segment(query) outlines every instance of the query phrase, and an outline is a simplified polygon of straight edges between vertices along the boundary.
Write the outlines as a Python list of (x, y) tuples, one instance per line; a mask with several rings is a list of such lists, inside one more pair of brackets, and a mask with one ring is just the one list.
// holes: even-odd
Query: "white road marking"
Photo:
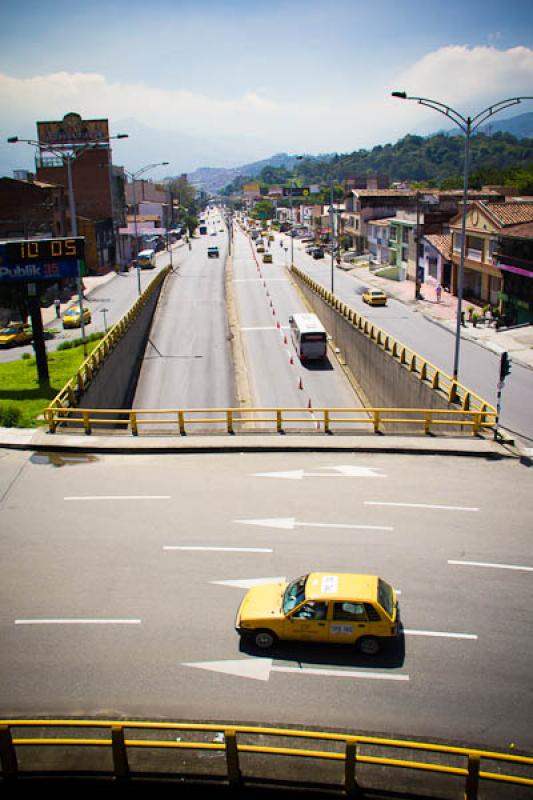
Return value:
[[(263, 326), (261, 327), (241, 327), (240, 330), (243, 331), (247, 332), (252, 331), (276, 331), (281, 330), (274, 326)], [(289, 326), (282, 326), (283, 330)]]
[(395, 529), (391, 526), (380, 526), (352, 524), (330, 523), (304, 522), (300, 522), (293, 518), (270, 518), (272, 519), (242, 520), (234, 520), (235, 523), (254, 525), (289, 530), (293, 530), (297, 527), (308, 527), (325, 528), (346, 529), (371, 530), (392, 531)]
[(15, 625), (33, 625), (56, 624), (61, 625), (65, 624), (69, 625), (73, 624), (80, 625), (88, 625), (92, 624), (99, 625), (124, 625), (141, 624), (141, 619), (25, 619), (21, 620), (15, 620)]
[(477, 635), (470, 634), (436, 631), (435, 631), (405, 629), (402, 632), (406, 635), (413, 635), (435, 637), (454, 638), (474, 640), (478, 639)]
[(303, 469), (281, 472), (256, 473), (252, 476), (261, 477), (278, 478), (296, 480), (302, 480), (309, 477), (330, 478), (362, 477), (369, 478), (385, 478), (388, 476), (377, 473), (377, 468), (347, 465), (348, 466), (328, 467), (322, 469), (331, 469), (336, 471), (331, 473), (326, 472), (322, 473), (306, 473)]
[(272, 659), (259, 659), (244, 659), (185, 663), (181, 665), (235, 676), (264, 681), (268, 681), (272, 672), (304, 675), (316, 675), (328, 677), (337, 677), (363, 679), (400, 681), (409, 681), (409, 674), (395, 674), (380, 672), (374, 670), (366, 672), (360, 671), (310, 668), (306, 667), (295, 667), (273, 666)]
[(171, 495), (151, 496), (136, 495), (132, 496), (104, 495), (98, 496), (68, 496), (64, 497), (64, 501), (88, 501), (111, 500), (154, 500), (171, 499)]
[(515, 565), (492, 563), (468, 561), (462, 561), (448, 560), (448, 564), (455, 565), (473, 566), (480, 567), (503, 569), (526, 571), (533, 572), (533, 567), (527, 566)]
[(480, 510), (478, 507), (460, 507), (443, 505), (429, 504), (394, 502), (368, 501), (364, 501), (365, 505), (389, 506), (396, 507), (418, 508), (442, 510), (465, 511), (476, 512)]
[(242, 579), (222, 581), (211, 581), (210, 583), (214, 585), (221, 585), (236, 588), (248, 589), (257, 586), (272, 583), (286, 583), (286, 577), (282, 576), (277, 577), (272, 577), (248, 579)]
[(195, 546), (163, 546), (162, 550), (173, 550), (196, 551), (206, 551), (229, 552), (243, 552), (266, 553), (272, 553), (274, 549), (262, 548), (247, 548), (225, 547)]
[(261, 282), (265, 281), (269, 283), (272, 282), (289, 282), (287, 278), (271, 278), (265, 277), (267, 278), (256, 278), (234, 279), (232, 283), (245, 282)]

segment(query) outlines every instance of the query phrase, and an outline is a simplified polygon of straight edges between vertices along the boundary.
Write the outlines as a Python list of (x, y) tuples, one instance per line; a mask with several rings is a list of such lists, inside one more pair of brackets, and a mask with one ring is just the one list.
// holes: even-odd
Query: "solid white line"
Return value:
[(54, 624), (111, 624), (115, 625), (124, 624), (141, 624), (141, 619), (29, 619), (27, 620), (15, 620), (15, 625), (31, 625)]
[[(254, 331), (272, 331), (281, 330), (274, 326), (262, 326), (257, 327), (241, 327), (240, 330), (245, 332)], [(281, 329), (288, 329), (288, 326), (281, 326)]]
[(458, 633), (436, 631), (416, 630), (404, 629), (403, 633), (407, 635), (414, 635), (435, 637), (454, 638), (475, 640), (479, 639), (477, 635)]
[(171, 495), (155, 496), (144, 496), (140, 495), (132, 496), (125, 496), (103, 495), (101, 496), (71, 496), (63, 497), (65, 501), (107, 500), (148, 500), (171, 499)]
[(198, 551), (244, 552), (267, 553), (272, 553), (273, 549), (261, 548), (242, 548), (220, 547), (194, 546), (163, 546), (163, 550), (175, 550)]
[(404, 681), (409, 681), (409, 675), (392, 674), (375, 672), (363, 672), (343, 670), (323, 669), (303, 667), (304, 668), (273, 666), (270, 670), (274, 672), (295, 673), (306, 675), (319, 675), (331, 677), (343, 677), (385, 680)]
[(480, 510), (478, 507), (459, 507), (442, 505), (422, 504), (412, 503), (392, 502), (370, 501), (364, 501), (365, 505), (391, 506), (396, 507), (404, 507), (419, 508), (443, 510), (468, 511), (476, 512)]
[(504, 569), (515, 570), (528, 571), (533, 572), (533, 567), (517, 565), (502, 564), (481, 562), (467, 561), (460, 561), (448, 560), (448, 564), (457, 565), (461, 565), (482, 567)]

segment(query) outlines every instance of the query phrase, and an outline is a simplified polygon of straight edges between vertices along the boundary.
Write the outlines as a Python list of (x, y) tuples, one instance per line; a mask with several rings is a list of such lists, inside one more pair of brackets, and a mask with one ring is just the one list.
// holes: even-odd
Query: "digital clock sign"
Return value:
[(84, 259), (84, 237), (62, 238), (12, 241), (5, 242), (2, 248), (5, 261), (11, 264), (25, 265), (40, 262), (49, 262)]

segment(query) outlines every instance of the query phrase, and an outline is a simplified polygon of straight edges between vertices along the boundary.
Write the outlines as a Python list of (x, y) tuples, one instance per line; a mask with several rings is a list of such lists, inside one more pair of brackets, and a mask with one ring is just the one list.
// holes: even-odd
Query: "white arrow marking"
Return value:
[(272, 672), (306, 675), (317, 675), (329, 677), (358, 678), (367, 679), (401, 681), (409, 681), (409, 675), (403, 674), (392, 674), (374, 671), (363, 672), (359, 671), (309, 668), (305, 667), (291, 667), (273, 666), (272, 659), (260, 659), (247, 659), (183, 663), (184, 666), (222, 673), (238, 677), (242, 677), (264, 681), (268, 681)]
[(364, 501), (365, 505), (391, 506), (394, 507), (419, 508), (439, 510), (464, 511), (473, 512), (477, 512), (481, 509), (477, 507), (458, 507), (442, 505), (436, 505), (412, 503), (392, 502), (368, 501)]
[(514, 570), (525, 571), (529, 571), (533, 572), (533, 567), (527, 566), (492, 563), (480, 562), (460, 561), (448, 560), (448, 564), (455, 565), (473, 566), (489, 568), (505, 569)]
[(163, 550), (199, 551), (235, 552), (273, 553), (273, 549), (261, 548), (244, 548), (222, 547), (198, 546), (163, 546)]
[(286, 581), (286, 577), (282, 576), (274, 577), (248, 579), (242, 579), (222, 581), (212, 581), (211, 584), (228, 586), (237, 588), (248, 589), (257, 586), (272, 583), (283, 583)]
[(435, 637), (455, 638), (464, 639), (477, 640), (478, 636), (476, 635), (461, 633), (434, 631), (418, 630), (404, 629), (403, 632), (406, 635), (413, 635)]
[(272, 519), (244, 520), (233, 520), (237, 523), (261, 526), (289, 530), (293, 530), (297, 527), (335, 528), (340, 529), (375, 530), (390, 531), (395, 530), (390, 526), (359, 525), (355, 524), (325, 523), (307, 522), (299, 522), (294, 518), (270, 518)]
[(377, 473), (376, 468), (348, 465), (335, 467), (325, 467), (322, 469), (331, 469), (336, 471), (332, 473), (306, 473), (303, 469), (283, 472), (255, 473), (254, 476), (259, 477), (280, 478), (296, 480), (302, 480), (303, 478), (316, 477), (325, 478), (356, 477), (381, 478), (387, 477), (386, 475)]

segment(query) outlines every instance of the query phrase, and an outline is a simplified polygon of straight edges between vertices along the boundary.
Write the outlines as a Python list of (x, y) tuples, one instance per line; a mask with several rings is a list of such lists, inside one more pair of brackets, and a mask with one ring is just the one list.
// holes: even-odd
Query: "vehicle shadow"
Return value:
[(328, 355), (324, 358), (319, 360), (313, 361), (307, 361), (301, 362), (302, 367), (307, 371), (311, 372), (318, 371), (330, 371), (334, 369), (330, 361)]
[(369, 668), (382, 670), (387, 669), (397, 669), (403, 666), (405, 661), (405, 638), (402, 632), (396, 640), (384, 643), (381, 652), (375, 656), (369, 656), (359, 653), (354, 646), (337, 644), (320, 644), (308, 642), (283, 642), (279, 641), (269, 650), (259, 649), (253, 642), (242, 636), (239, 646), (239, 651), (255, 657), (272, 658), (281, 661), (294, 662), (299, 665), (319, 665), (324, 667)]

